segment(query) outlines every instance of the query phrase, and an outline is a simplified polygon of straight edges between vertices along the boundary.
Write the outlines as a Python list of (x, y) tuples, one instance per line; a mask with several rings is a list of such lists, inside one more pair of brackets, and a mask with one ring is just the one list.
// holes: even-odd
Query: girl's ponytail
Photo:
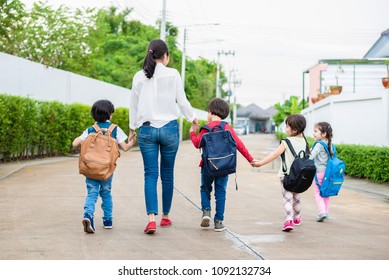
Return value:
[(158, 39), (150, 42), (145, 59), (144, 60), (143, 66), (143, 70), (147, 78), (152, 78), (154, 74), (156, 65), (156, 59), (160, 59), (164, 56), (165, 52), (168, 56), (169, 54), (168, 48), (166, 44), (163, 40)]

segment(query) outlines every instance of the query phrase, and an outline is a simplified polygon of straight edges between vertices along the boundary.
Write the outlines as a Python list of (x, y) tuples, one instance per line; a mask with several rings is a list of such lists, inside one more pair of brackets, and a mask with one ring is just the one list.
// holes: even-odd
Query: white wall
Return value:
[(301, 112), (307, 118), (307, 126), (304, 134), (312, 137), (314, 124), (321, 121), (329, 122), (333, 128), (333, 136), (334, 143), (355, 144), (381, 146), (389, 146), (389, 90), (382, 89), (375, 93), (342, 93), (339, 95), (332, 95), (318, 102)]
[[(45, 66), (41, 64), (0, 52), (0, 93), (4, 93), (12, 95), (23, 96), (38, 100), (57, 101), (68, 104), (75, 103), (79, 103), (91, 105), (96, 101), (100, 99), (108, 99), (113, 103), (116, 108), (121, 107), (128, 108), (131, 90), (111, 84), (69, 72)], [(207, 112), (196, 109), (196, 114), (198, 119), (207, 119)]]
[(129, 102), (130, 90), (122, 87), (117, 86), (79, 75), (69, 72), (45, 66), (44, 65), (3, 53), (0, 53), (0, 93), (4, 93), (12, 95), (24, 96), (39, 100), (58, 101), (65, 103), (81, 103), (91, 105), (97, 100), (102, 99), (109, 99), (117, 107), (129, 107)]

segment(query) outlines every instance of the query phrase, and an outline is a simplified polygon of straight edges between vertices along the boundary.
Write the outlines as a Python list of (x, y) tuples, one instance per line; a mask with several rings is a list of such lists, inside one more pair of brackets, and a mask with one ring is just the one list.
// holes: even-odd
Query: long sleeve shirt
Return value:
[(149, 80), (142, 70), (136, 73), (133, 79), (132, 91), (130, 97), (130, 129), (135, 129), (141, 126), (145, 122), (150, 122), (151, 126), (159, 128), (171, 121), (176, 119), (180, 116), (179, 109), (187, 120), (192, 122), (196, 117), (193, 109), (186, 97), (180, 75), (176, 69), (167, 67), (161, 63), (157, 63), (153, 77)]
[[(249, 162), (253, 161), (254, 158), (251, 155), (247, 149), (244, 144), (238, 136), (230, 125), (226, 124), (224, 128), (230, 131), (237, 145), (237, 149), (246, 159)], [(193, 144), (196, 148), (199, 148), (202, 136), (209, 131), (203, 129), (202, 128), (197, 136), (195, 132), (190, 132), (190, 138)], [(207, 124), (211, 129), (216, 126), (220, 124), (220, 121), (214, 121)], [(200, 166), (204, 165), (203, 164), (201, 160), (200, 162)]]
[[(319, 143), (317, 143), (314, 147), (311, 152), (310, 159), (313, 159), (317, 172), (325, 172), (329, 157), (324, 147)], [(323, 140), (326, 144), (327, 144), (327, 142)]]

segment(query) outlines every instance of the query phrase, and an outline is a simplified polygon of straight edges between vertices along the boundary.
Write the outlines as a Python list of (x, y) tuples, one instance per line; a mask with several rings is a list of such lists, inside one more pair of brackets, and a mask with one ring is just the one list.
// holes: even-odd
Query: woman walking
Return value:
[(160, 174), (162, 185), (162, 218), (160, 222), (160, 227), (168, 227), (173, 223), (169, 216), (172, 203), (174, 184), (174, 165), (179, 143), (179, 130), (177, 120), (179, 116), (177, 105), (188, 121), (198, 124), (194, 111), (186, 97), (181, 78), (177, 70), (167, 67), (169, 60), (169, 51), (165, 42), (161, 40), (152, 40), (149, 44), (146, 56), (144, 60), (143, 69), (136, 73), (133, 79), (130, 101), (130, 127), (131, 133), (135, 133), (135, 129), (139, 128), (138, 142), (144, 163), (144, 187), (146, 210), (148, 217), (148, 223), (144, 231), (148, 235), (156, 232), (156, 216), (158, 212), (157, 180)]

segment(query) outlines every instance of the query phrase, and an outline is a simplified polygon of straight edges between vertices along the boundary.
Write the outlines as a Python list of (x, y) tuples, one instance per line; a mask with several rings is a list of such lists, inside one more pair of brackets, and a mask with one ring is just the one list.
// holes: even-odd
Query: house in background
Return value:
[(238, 126), (242, 126), (246, 128), (246, 133), (267, 133), (274, 132), (275, 126), (272, 117), (274, 115), (275, 111), (274, 107), (270, 107), (265, 110), (258, 106), (253, 103), (245, 107), (241, 107), (241, 108), (237, 110), (237, 119), (235, 125)]
[[(389, 146), (389, 88), (384, 87), (383, 78), (388, 76), (386, 64), (389, 60), (389, 29), (381, 33), (381, 37), (377, 41), (370, 49), (363, 58), (351, 59), (322, 59), (314, 66), (303, 72), (303, 85), (307, 73), (309, 77), (309, 85), (308, 89), (309, 107), (301, 111), (307, 121), (305, 135), (312, 135), (314, 124), (321, 121), (326, 121), (330, 123), (334, 132), (334, 142), (338, 143), (383, 146)], [(342, 92), (337, 94), (330, 93), (329, 88), (336, 85), (342, 86)], [(305, 94), (303, 89), (303, 99), (305, 99)], [(317, 101), (318, 97), (325, 98)]]
[[(315, 65), (303, 72), (304, 74), (308, 74), (309, 78), (308, 99), (309, 105), (313, 105), (320, 94), (326, 94), (330, 92), (330, 87), (337, 86), (342, 86), (341, 93), (363, 93), (382, 92), (383, 90), (381, 78), (388, 75), (386, 65), (389, 59), (389, 28), (386, 31), (382, 32), (380, 37), (372, 47), (368, 51), (363, 58), (351, 59), (322, 59)], [(305, 88), (303, 88), (303, 99), (305, 99)], [(303, 75), (303, 83), (305, 83), (305, 75)]]

